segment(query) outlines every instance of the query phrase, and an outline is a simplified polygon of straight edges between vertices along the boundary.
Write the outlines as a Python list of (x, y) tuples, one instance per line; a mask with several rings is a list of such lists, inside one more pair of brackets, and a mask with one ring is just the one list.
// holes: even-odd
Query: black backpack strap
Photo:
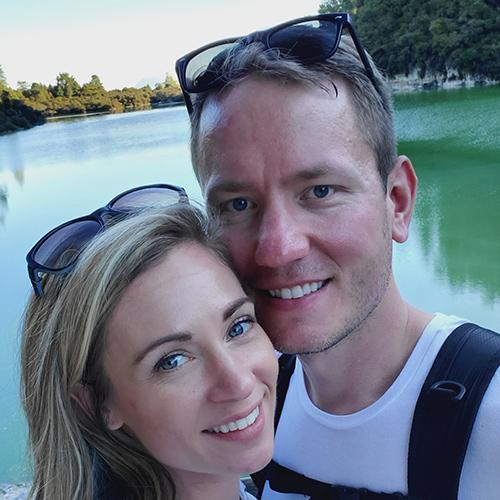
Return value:
[[(289, 386), (291, 377), (294, 371), (296, 362), (296, 355), (282, 354), (278, 360), (279, 366), (276, 394), (276, 403), (274, 423), (275, 433), (276, 432), (286, 396)], [(253, 480), (258, 491), (258, 498), (261, 497), (265, 482), (269, 473), (270, 464), (263, 469), (255, 473), (251, 474), (252, 480)]]
[(423, 500), (413, 497), (405, 496), (400, 493), (382, 493), (370, 491), (363, 488), (359, 489), (338, 485), (333, 485), (316, 480), (300, 474), (281, 465), (274, 461), (271, 461), (267, 468), (269, 482), (273, 491), (284, 493), (296, 493), (308, 495), (311, 500), (419, 500)]
[(292, 375), (295, 369), (296, 359), (296, 355), (282, 354), (279, 359), (279, 371), (277, 384), (276, 405), (274, 421), (275, 433), (276, 433), (281, 415)]
[(460, 326), (451, 333), (443, 345), (424, 383), (415, 408), (409, 446), (408, 469), (408, 484), (409, 494), (429, 500), (456, 500), (462, 466), (475, 418), (485, 392), (500, 363), (500, 335), (496, 333), (473, 324), (468, 323)]

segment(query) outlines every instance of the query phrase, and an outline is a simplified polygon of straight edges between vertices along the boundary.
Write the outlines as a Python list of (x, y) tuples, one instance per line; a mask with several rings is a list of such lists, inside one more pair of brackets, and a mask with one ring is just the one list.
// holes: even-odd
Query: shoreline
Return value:
[[(413, 74), (408, 76), (399, 75), (389, 80), (389, 84), (394, 95), (398, 94), (429, 91), (463, 89), (496, 85), (500, 84), (500, 81), (487, 79), (473, 78), (468, 76), (460, 80), (454, 75), (448, 78), (443, 75), (432, 75), (426, 78), (419, 78)], [(76, 114), (51, 116), (45, 118), (45, 123), (35, 124), (28, 128), (9, 131), (0, 131), (0, 136), (6, 135), (24, 130), (28, 130), (37, 126), (56, 121), (62, 121), (68, 119), (77, 119), (96, 116), (119, 114), (130, 112), (131, 111), (123, 111), (115, 113), (105, 111), (103, 112), (84, 113)], [(158, 103), (146, 109), (136, 110), (137, 111), (144, 111), (177, 107), (185, 104), (176, 100), (166, 102)]]
[(394, 94), (400, 93), (421, 92), (436, 90), (449, 90), (481, 87), (500, 84), (500, 82), (495, 80), (467, 77), (463, 79), (453, 78), (447, 78), (442, 75), (435, 75), (425, 78), (420, 78), (413, 76), (407, 76), (400, 75), (388, 80)]
[(169, 102), (158, 105), (151, 106), (150, 108), (141, 109), (137, 110), (126, 110), (119, 112), (104, 111), (88, 113), (81, 113), (66, 115), (57, 115), (46, 117), (47, 122), (52, 121), (56, 121), (75, 118), (84, 118), (93, 116), (108, 115), (115, 115), (133, 112), (148, 111), (159, 109), (169, 108), (179, 106), (185, 103), (176, 101), (174, 102)]

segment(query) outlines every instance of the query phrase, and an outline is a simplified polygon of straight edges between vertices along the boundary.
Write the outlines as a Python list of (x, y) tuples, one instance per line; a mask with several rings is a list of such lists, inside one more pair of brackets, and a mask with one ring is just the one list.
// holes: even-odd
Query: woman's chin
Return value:
[(273, 446), (272, 444), (254, 451), (256, 452), (251, 455), (240, 468), (239, 474), (251, 474), (258, 471), (263, 469), (271, 460), (273, 455)]

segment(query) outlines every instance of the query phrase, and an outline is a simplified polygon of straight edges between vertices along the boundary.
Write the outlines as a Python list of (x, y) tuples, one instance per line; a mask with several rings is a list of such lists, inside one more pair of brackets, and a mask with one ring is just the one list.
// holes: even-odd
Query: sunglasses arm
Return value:
[(350, 21), (348, 21), (344, 24), (346, 24), (350, 35), (358, 52), (360, 58), (365, 68), (367, 75), (378, 92), (379, 90), (374, 73), (366, 52), (359, 39)]
[(36, 272), (28, 266), (28, 274), (36, 296), (42, 296), (43, 294), (43, 288), (42, 283)]

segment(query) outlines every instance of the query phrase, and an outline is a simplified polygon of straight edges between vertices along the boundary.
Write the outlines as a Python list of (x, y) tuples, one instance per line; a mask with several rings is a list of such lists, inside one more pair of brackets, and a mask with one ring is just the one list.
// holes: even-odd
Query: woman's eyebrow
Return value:
[[(192, 334), (184, 332), (179, 332), (160, 337), (149, 344), (136, 356), (132, 365), (136, 365), (142, 361), (147, 354), (163, 344), (176, 341), (185, 342), (192, 340)], [(244, 304), (248, 302), (251, 303), (251, 300), (247, 295), (230, 303), (223, 311), (223, 320), (225, 321), (230, 317)]]
[(176, 341), (186, 342), (192, 340), (192, 335), (188, 333), (183, 332), (179, 332), (163, 336), (155, 340), (151, 343), (138, 354), (134, 360), (133, 365), (136, 365), (141, 362), (148, 353), (160, 346), (166, 343)]
[(247, 296), (240, 298), (229, 304), (223, 312), (223, 321), (225, 321), (233, 315), (240, 307), (246, 303), (252, 303), (251, 299)]

